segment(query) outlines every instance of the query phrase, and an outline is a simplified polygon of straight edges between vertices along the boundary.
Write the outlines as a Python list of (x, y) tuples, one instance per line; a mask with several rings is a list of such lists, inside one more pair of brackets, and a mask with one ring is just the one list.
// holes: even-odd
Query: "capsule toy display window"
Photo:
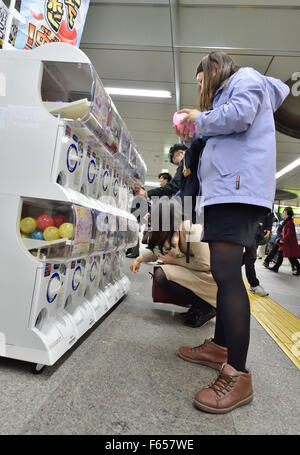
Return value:
[(74, 204), (73, 208), (75, 216), (75, 223), (73, 239), (72, 246), (72, 257), (84, 255), (87, 255), (90, 251), (92, 243), (93, 233), (93, 222), (92, 211), (88, 208)]
[(70, 256), (71, 252), (71, 246), (74, 230), (74, 214), (72, 204), (58, 201), (40, 199), (36, 198), (24, 198), (21, 203), (20, 218), (18, 224), (18, 233), (22, 246), (26, 249), (39, 260), (45, 260), (54, 259), (61, 260)]
[(109, 247), (109, 215), (105, 212), (94, 210), (94, 252), (99, 252), (104, 253), (108, 251)]

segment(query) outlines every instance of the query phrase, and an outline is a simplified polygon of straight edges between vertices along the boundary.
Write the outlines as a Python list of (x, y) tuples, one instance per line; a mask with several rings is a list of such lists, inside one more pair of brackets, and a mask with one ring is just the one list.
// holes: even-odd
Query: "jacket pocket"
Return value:
[(231, 175), (234, 171), (229, 168), (229, 163), (228, 161), (222, 152), (222, 150), (219, 150), (214, 147), (211, 151), (211, 161), (213, 165), (214, 165), (219, 172), (221, 176)]

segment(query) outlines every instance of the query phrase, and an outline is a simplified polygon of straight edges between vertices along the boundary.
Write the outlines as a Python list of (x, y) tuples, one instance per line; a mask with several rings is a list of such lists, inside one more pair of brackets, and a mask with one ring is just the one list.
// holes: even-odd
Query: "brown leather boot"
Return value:
[(179, 357), (190, 362), (191, 362), (207, 366), (217, 370), (220, 370), (223, 364), (227, 362), (227, 348), (220, 346), (213, 342), (212, 339), (208, 339), (201, 345), (193, 348), (185, 346), (179, 348), (178, 353)]
[(206, 412), (218, 414), (226, 413), (236, 408), (237, 407), (245, 405), (251, 402), (253, 398), (253, 392), (250, 373), (246, 373), (235, 370), (231, 365), (225, 364), (216, 380), (209, 386), (200, 390), (196, 395), (194, 399), (193, 404), (199, 409)]

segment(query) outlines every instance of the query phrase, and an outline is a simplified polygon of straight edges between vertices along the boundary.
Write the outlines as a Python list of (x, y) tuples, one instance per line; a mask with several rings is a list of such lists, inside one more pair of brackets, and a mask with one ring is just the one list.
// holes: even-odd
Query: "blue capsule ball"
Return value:
[(31, 233), (30, 236), (33, 239), (40, 240), (44, 240), (43, 233), (43, 231), (37, 229)]

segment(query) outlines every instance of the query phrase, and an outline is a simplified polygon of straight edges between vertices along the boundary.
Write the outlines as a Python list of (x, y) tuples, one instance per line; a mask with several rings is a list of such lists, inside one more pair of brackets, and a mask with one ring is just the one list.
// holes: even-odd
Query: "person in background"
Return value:
[(262, 286), (261, 286), (256, 274), (255, 267), (255, 263), (257, 255), (257, 247), (260, 241), (264, 238), (269, 238), (271, 233), (272, 226), (273, 220), (273, 214), (272, 212), (260, 220), (257, 226), (257, 230), (255, 234), (255, 238), (252, 244), (248, 248), (246, 245), (243, 257), (243, 263), (245, 266), (245, 271), (247, 279), (250, 285), (250, 292), (260, 296), (267, 296), (268, 294)]
[(275, 257), (278, 252), (278, 250), (280, 246), (280, 240), (282, 236), (282, 233), (284, 224), (284, 220), (281, 220), (278, 225), (277, 227), (276, 234), (272, 248), (264, 260), (262, 264), (264, 267), (269, 268), (269, 264)]
[(172, 177), (170, 173), (166, 172), (163, 172), (158, 175), (160, 187), (164, 186), (172, 180)]
[[(172, 202), (169, 198), (163, 197), (152, 206), (152, 221), (158, 220), (158, 230), (152, 230), (148, 244), (150, 250), (134, 260), (130, 268), (132, 273), (137, 273), (140, 269), (140, 265), (144, 262), (153, 262), (158, 259), (163, 263), (155, 267), (153, 278), (159, 287), (172, 296), (175, 304), (187, 303), (191, 305), (190, 309), (181, 316), (185, 324), (194, 327), (201, 327), (215, 316), (217, 287), (210, 271), (209, 248), (207, 244), (200, 241), (201, 235), (201, 226), (193, 224), (188, 220), (182, 222), (175, 219), (174, 208), (179, 201)], [(170, 214), (170, 228), (165, 230), (163, 220), (163, 215)], [(188, 241), (190, 241), (190, 252), (188, 252)]]
[(169, 153), (169, 161), (178, 167), (175, 174), (171, 181), (160, 187), (146, 191), (142, 189), (137, 189), (135, 194), (139, 196), (146, 197), (150, 198), (154, 196), (162, 197), (163, 196), (168, 196), (170, 197), (175, 194), (180, 190), (182, 182), (183, 162), (183, 157), (185, 156), (185, 152), (188, 148), (183, 144), (175, 144), (170, 148)]
[[(216, 326), (213, 340), (207, 340), (201, 345), (194, 348), (183, 346), (178, 351), (179, 356), (185, 360), (211, 366), (221, 371), (214, 383), (198, 392), (192, 403), (200, 410), (212, 413), (225, 413), (251, 402), (253, 398), (252, 377), (246, 366), (247, 355), (250, 336), (250, 307), (248, 294), (243, 281), (241, 269), (244, 248), (252, 245), (259, 219), (269, 213), (272, 208), (275, 194), (276, 152), (276, 134), (274, 120), (274, 113), (280, 106), (289, 93), (289, 87), (278, 79), (267, 77), (250, 67), (240, 68), (229, 55), (216, 51), (204, 56), (195, 72), (199, 87), (199, 109), (183, 109), (178, 112), (187, 114), (182, 122), (183, 128), (180, 132), (177, 128), (177, 135), (186, 141), (200, 137), (207, 139), (199, 164), (198, 172), (200, 189), (204, 202), (204, 235), (203, 240), (209, 243), (211, 259), (211, 270), (218, 287)], [(195, 122), (196, 134), (192, 133), (184, 126)]]
[[(139, 210), (140, 206), (140, 202), (137, 200), (133, 199), (133, 201), (131, 209), (131, 213), (133, 213), (136, 217), (139, 224), (139, 230), (141, 230), (141, 226), (146, 223), (145, 219), (142, 218)], [(140, 252), (140, 237), (137, 242), (136, 246), (127, 249), (125, 254), (127, 258), (135, 258), (139, 256)], [(134, 191), (134, 195), (136, 193), (139, 187), (135, 187)], [(141, 188), (142, 191), (145, 191), (144, 188)]]
[(277, 272), (282, 264), (284, 256), (288, 258), (291, 265), (295, 270), (292, 274), (296, 276), (300, 276), (300, 264), (297, 258), (298, 258), (300, 254), (297, 239), (293, 218), (294, 214), (291, 207), (286, 207), (282, 213), (283, 223), (283, 232), (282, 236), (279, 241), (278, 256), (275, 264), (272, 268), (268, 268), (274, 272)]

